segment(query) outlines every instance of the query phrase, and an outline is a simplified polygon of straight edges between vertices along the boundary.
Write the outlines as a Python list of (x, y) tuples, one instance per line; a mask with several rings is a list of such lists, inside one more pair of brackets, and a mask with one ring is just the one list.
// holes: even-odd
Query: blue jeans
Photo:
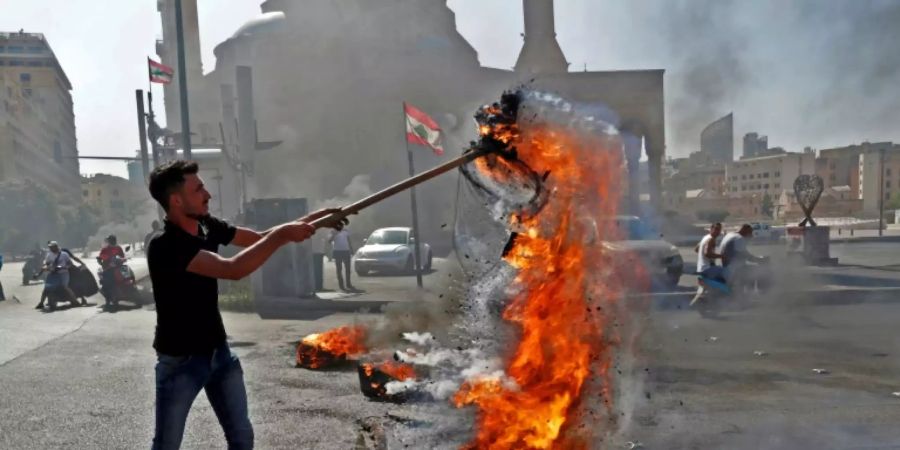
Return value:
[(224, 431), (229, 449), (253, 449), (254, 436), (248, 413), (247, 398), (243, 377), (243, 372), (239, 359), (230, 349), (227, 344), (223, 344), (208, 355), (172, 356), (159, 353), (156, 368), (156, 426), (152, 449), (178, 449), (181, 444), (188, 414), (194, 400), (201, 390), (205, 390), (208, 398)]

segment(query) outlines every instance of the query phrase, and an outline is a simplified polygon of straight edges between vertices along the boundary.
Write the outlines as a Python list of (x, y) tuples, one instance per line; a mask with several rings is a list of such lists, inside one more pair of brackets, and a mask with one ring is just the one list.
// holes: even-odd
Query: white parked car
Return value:
[[(408, 227), (379, 228), (363, 241), (363, 246), (356, 251), (353, 261), (356, 273), (361, 276), (365, 276), (371, 271), (402, 271), (411, 274), (414, 270), (414, 239), (412, 235), (412, 229)], [(433, 257), (431, 247), (426, 243), (420, 243), (420, 252), (422, 259), (421, 267), (425, 271), (431, 270)]]
[(603, 241), (602, 245), (608, 250), (626, 255), (634, 255), (640, 258), (652, 279), (661, 282), (668, 288), (673, 288), (677, 286), (682, 275), (684, 263), (679, 251), (674, 245), (662, 239), (660, 235), (649, 229), (646, 223), (636, 216), (616, 216), (613, 220), (620, 231), (622, 240), (616, 241)]

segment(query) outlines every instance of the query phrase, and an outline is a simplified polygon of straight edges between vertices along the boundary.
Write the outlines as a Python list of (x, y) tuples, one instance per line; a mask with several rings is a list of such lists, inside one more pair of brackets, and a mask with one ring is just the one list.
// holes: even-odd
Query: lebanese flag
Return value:
[(148, 59), (148, 69), (150, 82), (165, 84), (170, 84), (173, 78), (174, 70), (173, 68), (160, 63), (158, 63), (149, 58)]
[(430, 116), (405, 102), (403, 103), (406, 117), (406, 122), (407, 142), (415, 144), (423, 145), (432, 149), (436, 155), (443, 155), (442, 136), (441, 127)]

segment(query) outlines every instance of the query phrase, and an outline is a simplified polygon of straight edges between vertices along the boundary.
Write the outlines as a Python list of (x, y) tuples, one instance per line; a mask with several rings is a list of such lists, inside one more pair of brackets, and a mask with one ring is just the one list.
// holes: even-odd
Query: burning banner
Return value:
[(359, 325), (336, 328), (320, 334), (312, 334), (305, 337), (298, 343), (296, 354), (296, 367), (312, 369), (321, 369), (337, 365), (346, 362), (350, 358), (363, 354), (367, 351), (365, 343), (366, 335), (366, 329)]
[[(479, 316), (469, 318), (475, 335), (486, 335), (484, 328), (494, 328), (497, 324), (485, 319), (498, 304), (512, 345), (493, 345), (503, 360), (502, 373), (467, 377), (451, 400), (458, 407), (477, 407), (476, 432), (470, 447), (498, 449), (587, 447), (590, 437), (577, 428), (581, 413), (587, 408), (585, 392), (593, 385), (608, 399), (610, 382), (607, 372), (610, 365), (609, 345), (616, 338), (608, 329), (609, 317), (622, 293), (625, 272), (635, 272), (638, 267), (621, 267), (599, 242), (618, 237), (614, 221), (620, 201), (620, 179), (624, 162), (618, 133), (613, 127), (584, 108), (549, 94), (523, 91), (505, 94), (499, 103), (482, 108), (476, 116), (481, 137), (476, 145), (502, 145), (512, 149), (527, 171), (482, 158), (462, 169), (477, 195), (489, 201), (492, 218), (507, 228), (509, 237), (502, 253), (506, 266), (494, 269), (469, 301), (483, 306)], [(460, 244), (469, 245), (463, 234)]]

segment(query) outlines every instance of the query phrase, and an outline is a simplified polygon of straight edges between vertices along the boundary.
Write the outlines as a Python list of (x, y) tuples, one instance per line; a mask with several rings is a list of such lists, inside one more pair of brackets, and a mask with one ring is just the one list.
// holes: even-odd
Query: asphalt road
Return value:
[[(745, 306), (725, 312), (720, 320), (703, 319), (682, 305), (634, 312), (625, 320), (638, 334), (613, 350), (618, 356), (616, 414), (621, 415), (616, 428), (604, 422), (588, 423), (607, 436), (595, 448), (622, 448), (629, 441), (642, 443), (644, 448), (817, 449), (899, 448), (900, 396), (900, 355), (895, 323), (900, 319), (900, 303), (891, 298), (858, 295), (843, 302), (801, 302), (781, 289), (771, 296), (754, 299)], [(0, 448), (141, 448), (149, 445), (153, 423), (153, 352), (150, 346), (155, 318), (151, 307), (109, 314), (87, 313), (97, 308), (77, 308), (50, 314), (35, 312), (30, 301), (19, 306), (13, 302), (0, 303), (0, 337), (33, 333), (38, 321), (61, 320), (67, 325), (43, 324), (54, 336), (0, 363), (0, 443)], [(302, 336), (359, 320), (382, 320), (386, 315), (374, 310), (369, 314), (321, 313), (306, 320), (263, 320), (254, 314), (224, 313), (230, 342), (243, 361), (258, 448), (359, 449), (361, 419), (402, 415), (424, 421), (417, 433), (437, 433), (429, 424), (428, 406), (401, 406), (367, 401), (360, 393), (354, 368), (320, 372), (293, 368), (294, 343)], [(432, 302), (452, 288), (448, 280), (460, 278), (453, 261), (441, 260), (425, 278), (426, 290), (417, 290), (413, 276), (379, 276), (356, 279), (353, 284), (367, 292), (352, 294), (328, 293), (348, 301), (362, 300)], [(206, 398), (200, 395), (189, 418), (184, 448), (224, 448), (224, 438)], [(842, 248), (848, 258), (867, 259), (871, 248), (862, 243)], [(871, 269), (846, 267), (820, 275), (824, 281), (846, 272), (869, 276)], [(466, 440), (466, 430), (438, 438), (446, 449)], [(878, 270), (883, 283), (900, 285), (900, 277), (891, 270)], [(889, 249), (875, 261), (891, 266)], [(429, 448), (405, 442), (391, 448)], [(848, 284), (848, 275), (833, 282)], [(28, 314), (35, 321), (19, 323)], [(816, 374), (812, 369), (825, 369), (828, 374)]]
[[(88, 307), (69, 308), (67, 304), (55, 312), (42, 312), (34, 309), (40, 298), (43, 287), (41, 282), (33, 282), (26, 286), (22, 285), (21, 272), (24, 262), (6, 263), (0, 273), (0, 282), (2, 282), (7, 300), (0, 304), (0, 365), (18, 356), (78, 329), (88, 320), (103, 310), (97, 307), (105, 302), (99, 293), (88, 299)], [(147, 275), (146, 259), (141, 255), (129, 255), (129, 264), (137, 277), (141, 278)], [(95, 275), (100, 266), (93, 258), (81, 258)]]

